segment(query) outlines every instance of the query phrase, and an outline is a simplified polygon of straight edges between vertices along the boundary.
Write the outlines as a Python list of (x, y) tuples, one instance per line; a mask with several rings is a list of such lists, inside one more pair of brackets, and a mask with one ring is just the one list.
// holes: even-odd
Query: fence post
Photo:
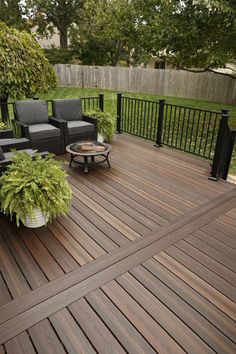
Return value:
[(165, 100), (159, 100), (159, 106), (158, 119), (157, 134), (156, 138), (156, 142), (155, 146), (159, 147), (163, 146), (162, 141), (163, 124), (164, 118), (164, 110)]
[(100, 94), (99, 95), (99, 107), (102, 112), (104, 111), (104, 94), (102, 93)]
[(211, 170), (210, 175), (208, 178), (210, 180), (216, 181), (219, 179), (218, 172), (221, 154), (224, 141), (225, 132), (228, 126), (229, 110), (222, 110), (222, 114), (219, 127), (216, 144), (215, 152)]
[(122, 93), (118, 93), (117, 96), (117, 115), (116, 119), (117, 117), (116, 124), (116, 133), (122, 134), (120, 133), (122, 133), (121, 128), (121, 122), (122, 106)]

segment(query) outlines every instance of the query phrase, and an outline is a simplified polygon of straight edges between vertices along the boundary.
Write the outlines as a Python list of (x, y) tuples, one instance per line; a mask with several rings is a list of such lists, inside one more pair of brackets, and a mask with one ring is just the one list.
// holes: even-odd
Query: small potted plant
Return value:
[(5, 214), (10, 215), (11, 219), (14, 215), (18, 227), (21, 221), (26, 227), (39, 227), (44, 225), (49, 221), (61, 214), (65, 214), (68, 212), (71, 200), (71, 190), (66, 178), (67, 174), (62, 168), (59, 162), (54, 159), (50, 154), (44, 158), (35, 152), (34, 158), (25, 152), (19, 152), (15, 151), (12, 162), (4, 173), (0, 178), (0, 199), (1, 211)]
[(99, 142), (108, 141), (106, 142), (111, 143), (115, 130), (115, 122), (112, 116), (109, 112), (103, 112), (99, 110), (96, 110), (92, 111), (86, 112), (86, 115), (97, 118), (98, 139)]

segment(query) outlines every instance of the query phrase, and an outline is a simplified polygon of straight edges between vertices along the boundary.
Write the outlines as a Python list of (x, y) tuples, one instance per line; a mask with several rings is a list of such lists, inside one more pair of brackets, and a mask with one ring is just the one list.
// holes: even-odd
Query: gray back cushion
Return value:
[(82, 103), (80, 99), (62, 99), (58, 100), (53, 100), (52, 103), (53, 116), (59, 119), (65, 120), (67, 121), (82, 120), (83, 116), (82, 107)]
[(48, 123), (48, 109), (46, 101), (42, 100), (28, 100), (26, 101), (15, 101), (14, 105), (15, 117), (18, 120), (23, 123), (27, 125), (37, 124), (44, 123)]

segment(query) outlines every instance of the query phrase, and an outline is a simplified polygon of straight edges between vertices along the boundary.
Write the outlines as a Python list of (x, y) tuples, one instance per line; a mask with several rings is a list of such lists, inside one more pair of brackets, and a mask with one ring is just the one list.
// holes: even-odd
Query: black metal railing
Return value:
[(217, 112), (192, 108), (169, 104), (165, 104), (164, 107), (162, 136), (162, 143), (169, 146), (212, 160), (214, 156), (215, 147), (217, 134), (218, 132), (221, 113)]
[(120, 130), (150, 140), (155, 141), (157, 132), (157, 121), (159, 105), (159, 102), (155, 102), (151, 101), (132, 98), (122, 96), (121, 114), (120, 127), (117, 127), (118, 132)]
[[(104, 112), (104, 94), (99, 94), (98, 96), (92, 97), (81, 97), (83, 110), (85, 112), (90, 110), (99, 109)], [(6, 103), (0, 102), (0, 120), (6, 122), (8, 122), (8, 124), (12, 124), (11, 123), (12, 118), (13, 120), (14, 114), (13, 108), (14, 102), (8, 102)], [(50, 115), (52, 114), (52, 110), (51, 106), (52, 100), (46, 100), (48, 104), (49, 114)], [(38, 98), (33, 98), (36, 99)]]
[(219, 112), (186, 107), (167, 103), (163, 100), (155, 101), (143, 100), (125, 96), (119, 93), (117, 99), (117, 132), (120, 133), (123, 131), (155, 142), (157, 146), (166, 145), (213, 161), (210, 179), (216, 179), (219, 177), (226, 179), (232, 155), (236, 132), (228, 127), (228, 111), (223, 110)]

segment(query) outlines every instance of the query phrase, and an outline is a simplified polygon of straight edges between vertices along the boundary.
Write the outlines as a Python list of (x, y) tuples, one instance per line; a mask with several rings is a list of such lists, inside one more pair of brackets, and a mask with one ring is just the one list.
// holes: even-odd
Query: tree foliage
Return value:
[(45, 92), (49, 89), (55, 87), (57, 82), (55, 73), (45, 56), (42, 49), (31, 35), (23, 31), (21, 32), (16, 29), (7, 27), (4, 23), (0, 23), (0, 70), (1, 74), (0, 79), (0, 97), (2, 101), (6, 101), (10, 95), (12, 98), (31, 97), (40, 92)]
[(138, 0), (134, 0), (137, 8), (139, 9), (138, 24), (142, 43), (148, 52), (158, 56), (169, 61), (178, 67), (195, 67), (208, 69), (223, 66), (228, 62), (235, 60), (236, 52), (236, 21), (235, 0), (148, 0), (144, 3)]
[(33, 23), (37, 25), (39, 33), (44, 34), (48, 30), (49, 32), (53, 32), (53, 27), (55, 27), (59, 30), (60, 38), (60, 48), (67, 48), (68, 44), (68, 31), (72, 23), (79, 21), (80, 17), (81, 10), (85, 0), (26, 0), (27, 7), (30, 8), (30, 12)]
[(18, 0), (0, 0), (0, 21), (4, 22), (9, 26), (13, 26), (17, 28), (18, 29), (25, 29), (29, 28), (29, 25), (26, 20), (23, 16), (25, 13), (25, 9), (22, 3)]
[(83, 63), (88, 64), (105, 64), (116, 65), (121, 60), (129, 62), (130, 58), (130, 53), (136, 51), (139, 46), (139, 42), (137, 37), (136, 24), (136, 11), (131, 0), (86, 0), (83, 22), (78, 23), (76, 28), (72, 31), (72, 43), (74, 47), (79, 46), (81, 50), (81, 58)]

